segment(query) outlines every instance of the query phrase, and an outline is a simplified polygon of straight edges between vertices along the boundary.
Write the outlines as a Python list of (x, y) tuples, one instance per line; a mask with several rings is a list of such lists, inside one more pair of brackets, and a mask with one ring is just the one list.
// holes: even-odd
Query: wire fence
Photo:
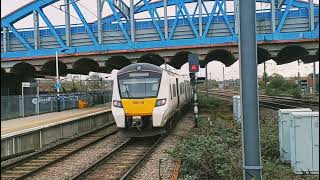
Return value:
[[(5, 96), (1, 96), (1, 121), (21, 117), (37, 115), (47, 113), (54, 112), (58, 111), (57, 96), (54, 92), (53, 94), (40, 94), (39, 97), (36, 95), (25, 95), (23, 96), (19, 95)], [(79, 107), (79, 100), (84, 100), (88, 102), (88, 106), (93, 106), (98, 104), (102, 104), (106, 103), (111, 102), (112, 95), (111, 91), (92, 91), (88, 92), (68, 93), (60, 93), (60, 111), (77, 108)]]

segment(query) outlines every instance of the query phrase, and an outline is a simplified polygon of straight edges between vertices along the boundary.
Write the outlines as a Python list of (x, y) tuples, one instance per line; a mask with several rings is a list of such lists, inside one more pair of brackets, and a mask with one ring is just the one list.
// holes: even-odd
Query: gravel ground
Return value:
[[(185, 117), (180, 121), (172, 131), (154, 151), (145, 161), (132, 177), (133, 180), (156, 180), (160, 179), (159, 176), (160, 173), (161, 178), (161, 179), (166, 180), (170, 179), (173, 169), (175, 161), (165, 152), (170, 149), (174, 147), (181, 139), (187, 135), (194, 126), (193, 119), (193, 113), (187, 113)], [(159, 167), (160, 163), (160, 168)]]
[(110, 152), (117, 146), (124, 142), (127, 138), (120, 133), (115, 133), (117, 134), (112, 135), (101, 141), (93, 146), (87, 148), (77, 153), (58, 163), (53, 165), (40, 173), (27, 179), (47, 180), (49, 179), (62, 180), (75, 175), (96, 161), (104, 155)]

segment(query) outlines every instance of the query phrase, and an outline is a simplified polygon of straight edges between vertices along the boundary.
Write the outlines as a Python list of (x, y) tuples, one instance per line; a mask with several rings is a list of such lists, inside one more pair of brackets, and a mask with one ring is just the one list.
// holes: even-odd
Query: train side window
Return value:
[(185, 93), (185, 84), (183, 82), (182, 87), (182, 91), (184, 95)]
[(185, 84), (185, 90), (184, 88), (185, 93), (189, 92), (187, 90), (187, 84)]
[(176, 85), (174, 83), (172, 86), (173, 93), (173, 97), (176, 97)]
[(172, 100), (172, 87), (170, 83), (170, 96)]
[(183, 88), (184, 84), (182, 83), (181, 82), (181, 87), (180, 88), (181, 94), (184, 94)]

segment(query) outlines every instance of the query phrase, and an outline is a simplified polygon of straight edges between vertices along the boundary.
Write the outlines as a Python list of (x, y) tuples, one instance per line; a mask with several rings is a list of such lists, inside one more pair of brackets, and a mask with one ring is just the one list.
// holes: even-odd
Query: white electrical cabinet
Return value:
[(300, 174), (307, 173), (315, 174), (319, 174), (319, 112), (292, 112), (290, 116), (290, 138), (291, 166), (295, 174)]
[(278, 117), (279, 137), (279, 145), (280, 157), (280, 161), (287, 163), (290, 163), (290, 132), (289, 128), (290, 114), (292, 112), (309, 112), (313, 111), (309, 108), (297, 108), (295, 109), (279, 109), (278, 112)]
[(234, 96), (233, 97), (233, 116), (236, 121), (240, 122), (241, 120), (241, 111), (240, 96), (238, 95)]

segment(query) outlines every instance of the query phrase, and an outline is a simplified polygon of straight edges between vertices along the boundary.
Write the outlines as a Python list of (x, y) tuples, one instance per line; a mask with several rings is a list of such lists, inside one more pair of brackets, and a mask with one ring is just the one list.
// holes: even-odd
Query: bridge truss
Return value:
[[(230, 43), (235, 45), (238, 40), (238, 28), (239, 21), (238, 0), (233, 1), (233, 11), (227, 12), (227, 0), (167, 0), (159, 1), (141, 0), (135, 4), (133, 0), (126, 4), (121, 0), (97, 0), (96, 22), (88, 23), (79, 6), (79, 0), (64, 0), (63, 7), (54, 6), (57, 0), (35, 0), (11, 13), (1, 19), (1, 59), (6, 61), (16, 59), (38, 57), (52, 57), (56, 52), (67, 54), (104, 53), (119, 51), (133, 52), (155, 48), (169, 49), (173, 47), (197, 46), (198, 47)], [(257, 0), (261, 2), (268, 4), (268, 8), (261, 10), (257, 10), (256, 18), (257, 22), (257, 41), (263, 42), (284, 41), (318, 41), (319, 35), (319, 6), (310, 1), (306, 2), (295, 0)], [(43, 9), (51, 5), (60, 13), (65, 13), (65, 25), (57, 27), (52, 24)], [(16, 29), (14, 24), (33, 13), (33, 29)], [(110, 7), (112, 14), (107, 16), (102, 14), (105, 3)], [(176, 10), (174, 16), (168, 16), (168, 8), (174, 6)], [(134, 17), (143, 12), (147, 13), (148, 17), (142, 20)], [(70, 23), (70, 18), (76, 18), (82, 22), (76, 25)], [(46, 27), (39, 27), (39, 18), (45, 22)], [(70, 14), (72, 7), (77, 16)], [(161, 17), (159, 11), (163, 11)]]

